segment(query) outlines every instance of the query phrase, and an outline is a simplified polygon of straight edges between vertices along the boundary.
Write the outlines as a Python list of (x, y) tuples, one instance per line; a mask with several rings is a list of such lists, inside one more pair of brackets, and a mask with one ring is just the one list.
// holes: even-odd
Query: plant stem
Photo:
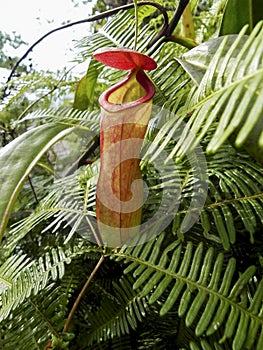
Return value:
[[(147, 53), (150, 55), (155, 52), (155, 51), (159, 46), (161, 44), (164, 42), (168, 41), (171, 36), (181, 17), (185, 9), (189, 2), (189, 0), (179, 0), (179, 2), (174, 14), (174, 15), (169, 25), (168, 22), (164, 22), (164, 24), (162, 28), (158, 34), (152, 40), (148, 45), (148, 49), (153, 48)], [(159, 43), (159, 45), (154, 47), (152, 46), (160, 40), (161, 39), (162, 39)]]
[(67, 332), (69, 328), (71, 322), (73, 318), (75, 312), (80, 302), (88, 287), (99, 268), (102, 264), (104, 260), (104, 255), (101, 255), (101, 256), (97, 264), (90, 275), (83, 287), (78, 296), (69, 314), (64, 327), (63, 330), (63, 332)]
[(171, 36), (178, 23), (185, 9), (189, 2), (189, 0), (179, 0), (179, 2), (173, 17), (167, 29), (166, 36)]
[(57, 337), (58, 338), (59, 338), (59, 334), (58, 333), (50, 322), (48, 318), (45, 315), (33, 301), (30, 298), (28, 299), (30, 304), (34, 307), (37, 312), (47, 325), (47, 326), (51, 333)]
[(28, 179), (29, 185), (33, 194), (34, 199), (35, 199), (36, 204), (39, 204), (39, 202), (35, 189), (30, 176), (28, 176)]

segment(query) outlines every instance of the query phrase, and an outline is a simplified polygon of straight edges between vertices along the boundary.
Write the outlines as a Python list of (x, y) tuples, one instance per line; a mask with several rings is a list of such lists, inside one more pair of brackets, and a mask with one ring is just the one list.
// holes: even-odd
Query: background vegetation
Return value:
[[(157, 88), (154, 103), (162, 112), (154, 114), (148, 128), (141, 166), (149, 191), (143, 212), (145, 222), (157, 212), (166, 188), (170, 189), (169, 196), (178, 202), (178, 211), (172, 214), (171, 221), (156, 237), (157, 226), (149, 228), (135, 245), (112, 249), (94, 244), (95, 191), (99, 167), (99, 148), (98, 143), (100, 112), (98, 98), (102, 91), (121, 79), (124, 73), (103, 66), (91, 58), (95, 50), (105, 46), (134, 48), (135, 26), (135, 12), (133, 8), (121, 11), (105, 19), (105, 23), (95, 22), (92, 33), (76, 44), (76, 64), (87, 61), (87, 72), (80, 86), (77, 78), (66, 71), (59, 74), (39, 72), (21, 65), (2, 89), (0, 120), (1, 137), (0, 168), (1, 199), (0, 204), (0, 349), (145, 349), (238, 350), (263, 348), (263, 297), (262, 262), (263, 184), (262, 180), (263, 114), (263, 34), (262, 9), (260, 1), (213, 0), (207, 1), (191, 0), (191, 10), (171, 34), (161, 38), (149, 48), (149, 44), (163, 26), (164, 17), (155, 7), (148, 5), (138, 6), (138, 27), (137, 50), (152, 55), (159, 67), (149, 74)], [(166, 174), (162, 180), (154, 166), (164, 155), (175, 162), (180, 184), (173, 180), (174, 167), (164, 167)], [(177, 2), (161, 2), (172, 21)], [(6, 67), (11, 60), (3, 54), (0, 64)], [(108, 9), (108, 1), (97, 3), (97, 9)], [(205, 155), (205, 163), (198, 155), (200, 145)], [(1, 35), (0, 51), (8, 37)], [(181, 193), (179, 199), (173, 187)], [(16, 36), (15, 44), (22, 40)]]

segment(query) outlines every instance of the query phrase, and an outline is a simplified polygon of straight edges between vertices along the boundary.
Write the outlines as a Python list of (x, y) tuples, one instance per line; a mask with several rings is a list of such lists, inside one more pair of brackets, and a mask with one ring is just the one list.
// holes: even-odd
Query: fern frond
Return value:
[[(95, 217), (95, 184), (98, 173), (98, 164), (94, 163), (83, 170), (81, 169), (72, 175), (60, 179), (54, 182), (53, 189), (50, 188), (50, 192), (40, 203), (35, 211), (12, 228), (8, 239), (5, 246), (5, 250), (10, 253), (28, 233), (36, 228), (39, 224), (43, 223), (41, 232), (45, 235), (45, 232), (50, 231), (54, 234), (61, 232), (61, 229), (69, 229), (67, 236), (67, 242), (76, 232), (86, 237), (91, 236), (89, 221), (89, 217)], [(51, 218), (51, 223), (49, 223)]]
[(59, 108), (57, 109), (53, 108), (42, 110), (37, 110), (29, 113), (18, 123), (23, 123), (27, 121), (35, 122), (37, 121), (41, 123), (49, 123), (53, 122), (64, 123), (70, 125), (79, 125), (80, 129), (83, 127), (83, 130), (87, 132), (90, 131), (94, 132), (96, 136), (99, 135), (99, 111), (80, 111), (76, 109), (69, 107), (66, 108)]
[(182, 68), (173, 58), (176, 54), (179, 54), (180, 50), (178, 47), (169, 45), (169, 47), (164, 47), (159, 53), (154, 55), (153, 58), (157, 61), (158, 65), (158, 69), (151, 73), (150, 75), (156, 87), (156, 93), (154, 99), (154, 104), (158, 106), (165, 108), (175, 114), (185, 101), (187, 94), (190, 89), (191, 85), (189, 79), (185, 73)]
[[(12, 317), (2, 322), (2, 327), (0, 327), (1, 340), (0, 341), (0, 346), (6, 350), (19, 349), (25, 349), (41, 350), (45, 347), (53, 334), (58, 337), (63, 327), (63, 321), (66, 316), (68, 299), (66, 294), (63, 294), (60, 287), (48, 286), (42, 293), (42, 300), (33, 295), (22, 303), (19, 307), (12, 312)], [(19, 337), (15, 336), (19, 333)]]
[[(140, 293), (138, 294), (132, 287), (133, 279), (129, 276), (123, 276), (117, 283), (113, 283), (110, 295), (108, 293), (101, 297), (100, 307), (96, 311), (92, 310), (89, 313), (90, 330), (87, 333), (87, 345), (91, 345), (94, 343), (102, 343), (110, 339), (118, 338), (136, 329), (139, 322), (143, 320), (146, 314), (147, 308), (147, 304), (145, 298), (141, 298)], [(97, 317), (99, 313), (100, 317)]]
[(254, 243), (254, 234), (258, 229), (258, 225), (262, 225), (263, 221), (263, 205), (262, 168), (250, 159), (243, 153), (239, 153), (229, 144), (224, 144), (215, 155), (207, 157), (207, 178), (208, 186), (206, 196), (206, 201), (200, 211), (197, 206), (190, 208), (188, 203), (191, 199), (195, 174), (190, 174), (184, 188), (182, 189), (180, 205), (174, 220), (174, 233), (180, 237), (181, 232), (185, 232), (183, 222), (185, 215), (191, 216), (191, 214), (200, 213), (201, 224), (205, 238), (223, 245), (224, 249), (229, 250), (231, 246), (238, 240), (238, 233), (242, 231), (249, 235), (251, 243)]
[[(22, 97), (27, 99), (32, 93), (37, 98), (45, 97), (46, 94), (54, 90), (58, 87), (60, 88), (60, 96), (57, 96), (57, 101), (63, 94), (63, 89), (70, 91), (69, 90), (73, 82), (66, 78), (66, 73), (62, 79), (57, 77), (50, 73), (42, 74), (35, 72), (31, 74), (22, 75), (13, 79), (9, 83), (12, 87), (10, 91), (10, 95), (7, 97), (5, 99), (1, 106), (1, 113), (5, 113), (14, 106), (16, 102), (21, 101)], [(13, 115), (12, 120), (15, 119)], [(50, 104), (50, 100), (48, 104)]]
[[(263, 108), (261, 96), (263, 92), (262, 78), (263, 26), (261, 21), (255, 28), (249, 37), (244, 41), (244, 29), (234, 40), (227, 36), (222, 41), (213, 56), (213, 60), (205, 67), (205, 72), (198, 87), (192, 89), (186, 102), (184, 110), (181, 114), (182, 117), (188, 114), (189, 121), (180, 139), (172, 152), (171, 157), (175, 155), (180, 156), (186, 153), (189, 149), (193, 149), (200, 141), (204, 139), (214, 123), (218, 123), (216, 130), (207, 148), (207, 152), (216, 152), (229, 136), (236, 133), (235, 140), (236, 145), (240, 147), (252, 133), (254, 127), (261, 121)], [(187, 54), (190, 60), (191, 54), (191, 50)], [(256, 140), (260, 142), (260, 134)], [(199, 64), (207, 63), (200, 60)], [(171, 131), (169, 138), (174, 136)], [(173, 128), (174, 135), (177, 129)], [(193, 59), (195, 59), (195, 54), (193, 51)], [(195, 139), (192, 138), (194, 133)]]
[[(77, 48), (82, 49), (81, 54), (81, 60), (90, 56), (99, 48), (107, 46), (110, 47), (128, 47), (132, 48), (134, 43), (135, 30), (134, 19), (134, 9), (122, 12), (110, 19), (102, 29), (98, 32), (89, 36), (84, 38), (78, 43)], [(139, 22), (138, 45), (137, 49), (141, 52), (145, 51), (147, 45), (151, 40), (156, 33), (153, 28), (143, 24)], [(151, 11), (149, 7), (139, 7), (138, 10), (139, 16), (139, 20), (143, 18), (143, 13), (146, 11), (149, 15)]]
[[(18, 265), (17, 270), (16, 277), (11, 280), (9, 279), (9, 287), (2, 291), (1, 295), (0, 312), (0, 321), (7, 319), (9, 315), (31, 296), (36, 295), (41, 291), (51, 285), (57, 280), (63, 278), (65, 270), (65, 265), (70, 263), (72, 258), (80, 254), (84, 254), (87, 252), (86, 248), (71, 250), (68, 249), (64, 251), (61, 247), (53, 248), (43, 256), (41, 256), (38, 260), (31, 262), (33, 261), (28, 260), (26, 256), (23, 257), (24, 261), (20, 258), (15, 259), (23, 266), (22, 270)], [(11, 257), (6, 261), (5, 266), (14, 263), (14, 257)], [(5, 279), (5, 275), (3, 275), (3, 280)]]
[(125, 335), (120, 337), (116, 337), (112, 339), (108, 339), (107, 341), (93, 344), (89, 346), (78, 347), (78, 350), (106, 350), (110, 349), (115, 350), (132, 350), (134, 349), (132, 343), (132, 335)]
[(24, 267), (25, 267), (29, 268), (32, 263), (29, 258), (28, 259), (25, 255), (17, 256), (14, 255), (7, 260), (1, 265), (0, 270), (0, 292), (1, 294), (5, 292), (6, 290), (12, 286), (13, 282), (19, 274)]
[[(262, 349), (263, 339), (263, 321), (262, 317), (263, 307), (262, 303), (263, 295), (263, 280), (259, 281), (255, 293), (248, 300), (246, 290), (256, 271), (255, 267), (251, 266), (236, 279), (236, 268), (235, 258), (231, 258), (224, 267), (224, 255), (221, 253), (215, 257), (213, 247), (205, 251), (202, 242), (194, 249), (192, 242), (188, 242), (185, 248), (178, 240), (163, 248), (164, 233), (155, 240), (149, 242), (144, 246), (123, 248), (121, 252), (115, 254), (117, 259), (130, 263), (125, 272), (130, 274), (132, 270), (135, 279), (134, 289), (141, 289), (142, 296), (148, 296), (150, 305), (156, 302), (165, 294), (165, 299), (159, 314), (164, 315), (174, 307), (175, 303), (179, 300), (178, 313), (180, 317), (184, 316), (187, 327), (194, 326), (196, 335), (210, 337), (219, 329), (223, 332), (220, 342), (231, 339), (234, 349), (239, 350), (244, 349), (244, 343), (247, 349)], [(256, 340), (254, 331), (260, 335)], [(167, 287), (170, 292), (166, 295)]]
[[(263, 223), (263, 198), (262, 177), (263, 175), (262, 168), (253, 162), (245, 155), (233, 153), (233, 159), (231, 156), (231, 147), (222, 146), (222, 152), (217, 152), (217, 157), (210, 163), (214, 165), (209, 170), (209, 175), (210, 181), (207, 202), (202, 212), (204, 221), (212, 223), (215, 222), (221, 241), (225, 249), (229, 249), (231, 244), (236, 243), (236, 228), (241, 229), (241, 224), (236, 221), (235, 217), (238, 216), (243, 225), (245, 232), (249, 232), (251, 243), (254, 243), (254, 235), (258, 226)], [(225, 170), (222, 172), (222, 161), (228, 149), (228, 159), (225, 163)], [(204, 224), (206, 232), (210, 232), (210, 227)], [(206, 214), (209, 218), (205, 219)], [(212, 220), (211, 213), (214, 218)]]

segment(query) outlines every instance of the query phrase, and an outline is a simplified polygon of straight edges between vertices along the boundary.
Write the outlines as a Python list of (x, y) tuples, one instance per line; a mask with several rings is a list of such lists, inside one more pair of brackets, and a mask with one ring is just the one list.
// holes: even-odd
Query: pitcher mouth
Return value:
[[(100, 96), (99, 101), (100, 105), (106, 110), (113, 112), (118, 112), (121, 110), (125, 110), (139, 105), (143, 103), (146, 103), (152, 99), (155, 93), (155, 87), (152, 82), (144, 72), (143, 70), (139, 69), (135, 69), (130, 72), (128, 76), (120, 82), (115, 85), (107, 90)], [(126, 100), (118, 97), (118, 90), (124, 88), (126, 84), (128, 84), (134, 77), (139, 85), (140, 91), (137, 99)]]

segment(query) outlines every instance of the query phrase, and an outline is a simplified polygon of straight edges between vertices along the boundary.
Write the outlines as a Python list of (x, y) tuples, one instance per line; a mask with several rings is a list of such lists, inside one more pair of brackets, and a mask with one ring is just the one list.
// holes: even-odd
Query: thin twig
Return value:
[(43, 319), (51, 333), (57, 337), (58, 338), (59, 338), (59, 334), (58, 333), (53, 326), (49, 320), (45, 315), (33, 301), (29, 298), (28, 300), (29, 302), (35, 309), (42, 319)]
[(97, 264), (90, 275), (83, 287), (78, 296), (69, 314), (64, 327), (63, 330), (63, 332), (67, 332), (69, 328), (71, 322), (73, 318), (75, 312), (80, 302), (88, 287), (99, 268), (102, 264), (104, 260), (104, 255), (101, 255), (101, 256)]
[[(156, 49), (163, 43), (169, 41), (168, 37), (169, 38), (173, 32), (179, 21), (185, 9), (189, 2), (189, 0), (179, 0), (179, 2), (174, 14), (174, 15), (170, 23), (171, 24), (165, 22), (162, 28), (155, 38), (154, 37), (150, 43), (149, 43), (147, 47), (148, 49), (153, 48), (147, 53), (150, 55), (155, 52)], [(160, 39), (160, 41), (157, 46), (153, 47), (153, 45), (157, 43)]]
[(103, 240), (100, 234), (99, 229), (97, 232), (96, 230), (91, 223), (90, 219), (87, 217), (86, 216), (86, 220), (92, 232), (98, 246), (102, 246), (103, 244)]
[(179, 2), (173, 17), (168, 27), (166, 34), (166, 36), (170, 36), (173, 32), (177, 25), (185, 9), (189, 2), (189, 0), (179, 0)]
[(36, 204), (39, 204), (39, 202), (35, 189), (30, 176), (28, 176), (28, 180), (31, 190), (33, 194), (33, 196), (35, 200)]
[(91, 144), (88, 147), (83, 153), (73, 164), (67, 171), (65, 175), (65, 177), (66, 177), (73, 174), (74, 173), (76, 169), (80, 168), (82, 165), (86, 165), (88, 163), (86, 162), (89, 156), (96, 150), (99, 145), (99, 137), (94, 137)]

